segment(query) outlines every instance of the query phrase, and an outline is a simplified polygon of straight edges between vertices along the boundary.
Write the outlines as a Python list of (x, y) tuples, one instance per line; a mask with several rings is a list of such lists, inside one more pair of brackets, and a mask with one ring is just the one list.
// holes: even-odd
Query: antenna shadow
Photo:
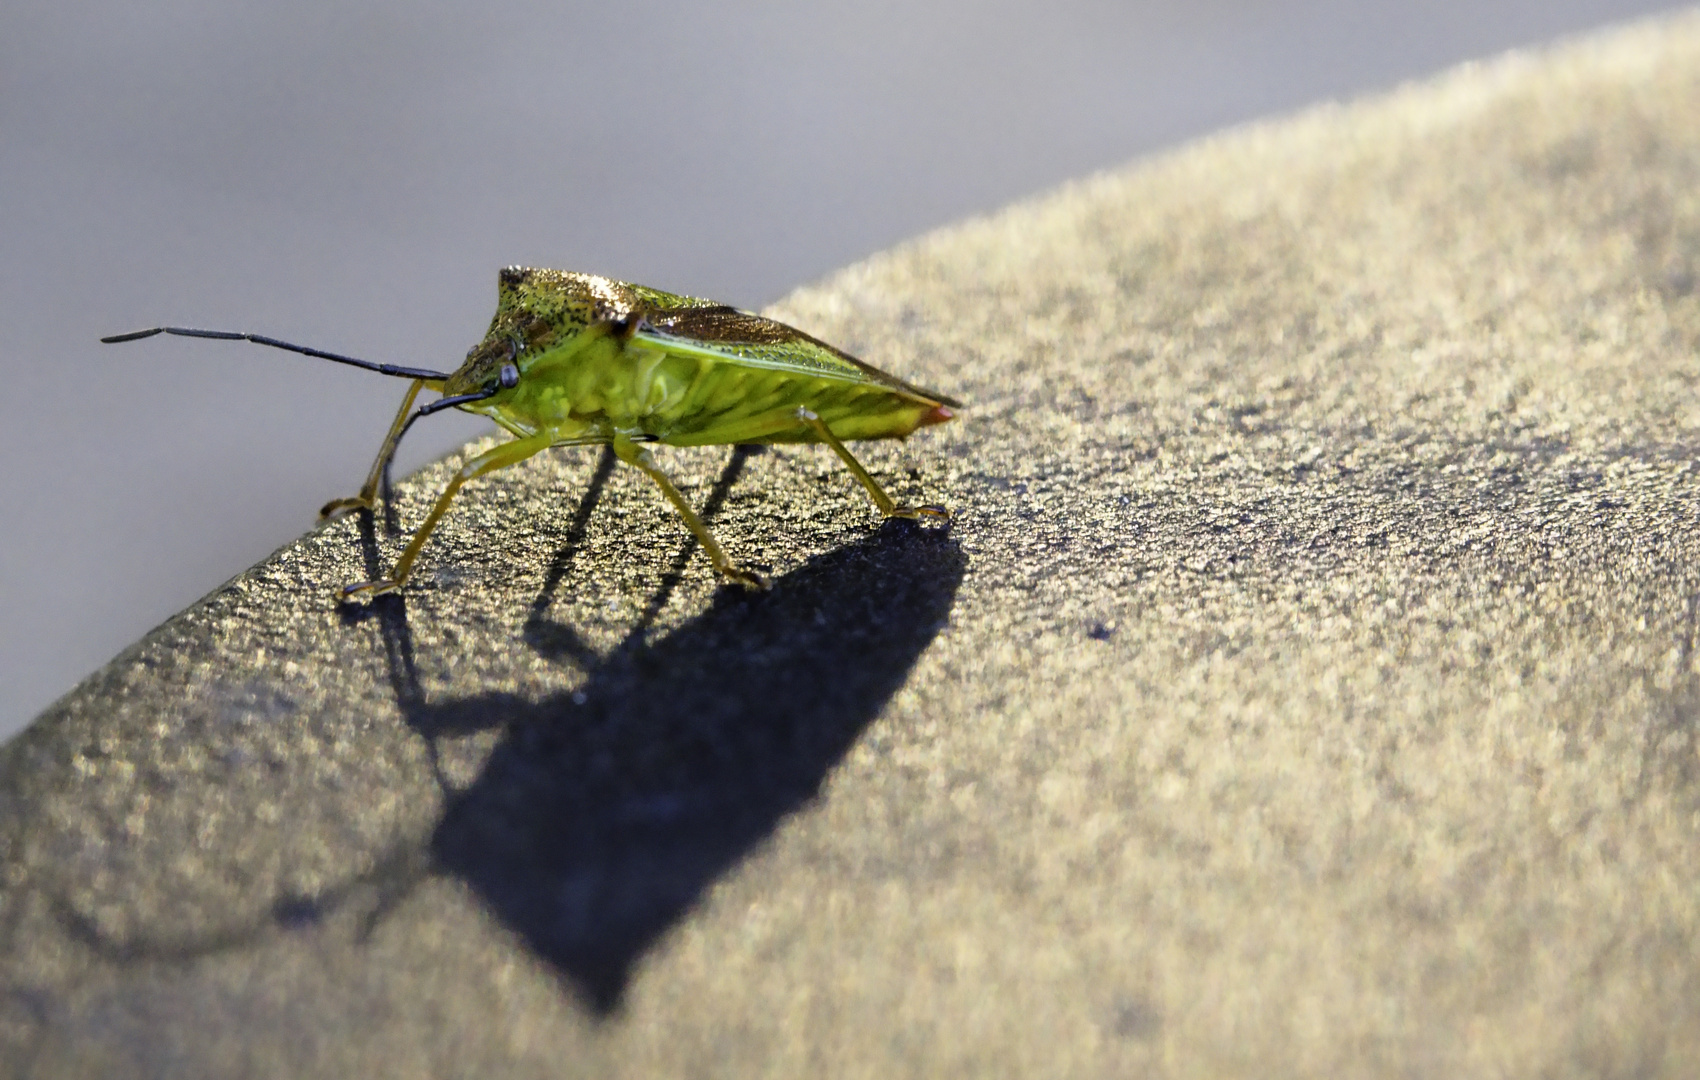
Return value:
[(448, 792), (446, 811), (431, 840), (434, 870), (463, 879), (495, 914), (604, 1016), (618, 1009), (635, 960), (694, 904), (708, 886), (817, 794), (825, 777), (904, 681), (915, 660), (945, 623), (966, 561), (950, 533), (892, 521), (863, 541), (816, 558), (759, 594), (722, 588), (709, 610), (660, 640), (645, 645), (639, 636), (598, 663), (581, 689), (533, 701), (500, 693), (437, 702), (403, 694), (408, 721), (426, 737), (479, 729), (504, 728), (504, 736), (470, 786)]

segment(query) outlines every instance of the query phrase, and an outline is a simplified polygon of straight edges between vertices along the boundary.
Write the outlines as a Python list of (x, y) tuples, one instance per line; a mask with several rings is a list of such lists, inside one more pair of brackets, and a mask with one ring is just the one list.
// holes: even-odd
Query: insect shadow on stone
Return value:
[(432, 687), (413, 666), (404, 595), (346, 612), (348, 618), (375, 618), (384, 633), (398, 706), (433, 755), (478, 732), (496, 732), (494, 746), (457, 780), (437, 771), (444, 804), (424, 857), (411, 864), (460, 881), (526, 949), (556, 972), (598, 1019), (618, 1013), (641, 959), (724, 878), (818, 796), (948, 623), (967, 558), (946, 530), (883, 529), (813, 557), (777, 579), (770, 591), (721, 590), (700, 612), (656, 637), (645, 634), (647, 615), (661, 604), (664, 584), (617, 645), (567, 656), (585, 670), (582, 682), (534, 696), (499, 680), (485, 688)]
[[(845, 440), (906, 437), (919, 428), (951, 420), (960, 402), (893, 377), (791, 326), (728, 306), (594, 275), (544, 269), (508, 268), (500, 272), (497, 312), (485, 337), (453, 373), (376, 363), (244, 332), (162, 327), (102, 338), (110, 344), (163, 334), (251, 342), (412, 380), (359, 494), (331, 501), (320, 512), (326, 518), (375, 508), (400, 439), (419, 418), (454, 407), (487, 416), (515, 437), (469, 459), (456, 471), (386, 576), (348, 585), (337, 591), (339, 601), (358, 601), (402, 589), (427, 541), (465, 482), (557, 446), (602, 445), (649, 476), (683, 519), (722, 578), (745, 587), (764, 588), (764, 577), (733, 562), (658, 464), (647, 444), (682, 446), (820, 441), (832, 449), (886, 517), (944, 521), (950, 514), (940, 505), (898, 505), (845, 447)], [(426, 388), (442, 396), (416, 409), (417, 397)]]
[[(526, 620), (524, 639), (538, 657), (578, 668), (583, 676), (534, 694), (517, 689), (522, 681), (494, 670), (468, 684), (452, 676), (447, 656), (416, 658), (405, 593), (339, 609), (344, 626), (376, 625), (396, 706), (423, 744), (444, 804), (428, 840), (400, 839), (364, 871), (309, 894), (279, 895), (257, 933), (316, 925), (337, 909), (355, 911), (360, 942), (403, 911), (419, 886), (435, 878), (456, 878), (601, 1021), (618, 1013), (641, 959), (692, 911), (713, 885), (821, 794), (829, 777), (885, 708), (937, 635), (945, 631), (968, 560), (948, 529), (884, 528), (810, 558), (759, 592), (720, 589), (705, 608), (660, 633), (650, 633), (691, 551), (687, 542), (618, 641), (597, 646), (546, 615), (585, 542), (585, 529), (617, 460), (604, 449)], [(709, 521), (736, 481), (750, 447), (735, 450), (702, 508)], [(362, 514), (363, 549), (376, 560), (374, 518)], [(231, 946), (229, 935), (194, 944), (193, 955)], [(106, 948), (137, 954), (131, 942), (107, 942)]]

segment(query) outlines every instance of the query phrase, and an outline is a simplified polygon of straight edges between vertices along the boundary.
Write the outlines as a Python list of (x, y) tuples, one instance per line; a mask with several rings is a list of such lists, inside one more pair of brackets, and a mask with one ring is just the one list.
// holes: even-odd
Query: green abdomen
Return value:
[(541, 356), (526, 368), (519, 387), (483, 409), (515, 432), (552, 430), (562, 439), (609, 438), (618, 430), (640, 431), (661, 442), (680, 446), (751, 442), (813, 441), (812, 432), (795, 418), (799, 406), (816, 413), (841, 440), (904, 437), (921, 425), (947, 418), (939, 403), (874, 382), (719, 357), (622, 344), (610, 337), (599, 337)]
[(679, 446), (735, 442), (813, 441), (809, 430), (793, 420), (800, 406), (817, 414), (839, 438), (850, 439), (902, 437), (917, 429), (936, 404), (917, 400), (877, 384), (826, 377), (801, 372), (670, 356), (657, 373), (656, 382), (671, 390), (645, 420), (643, 427), (662, 441)]

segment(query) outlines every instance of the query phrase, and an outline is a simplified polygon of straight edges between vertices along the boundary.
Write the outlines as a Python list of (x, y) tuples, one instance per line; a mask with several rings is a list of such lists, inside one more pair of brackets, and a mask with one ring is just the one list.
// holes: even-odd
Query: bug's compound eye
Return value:
[(512, 389), (518, 385), (520, 378), (519, 368), (512, 364), (504, 364), (500, 369), (498, 378), (500, 386), (504, 389)]

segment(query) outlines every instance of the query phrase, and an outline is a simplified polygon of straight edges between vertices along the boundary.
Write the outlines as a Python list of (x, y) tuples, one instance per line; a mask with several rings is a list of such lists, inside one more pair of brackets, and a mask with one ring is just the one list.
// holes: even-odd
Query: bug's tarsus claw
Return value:
[(319, 511), (319, 520), (326, 521), (335, 519), (356, 511), (374, 509), (372, 501), (359, 496), (334, 499), (325, 504)]
[(388, 579), (379, 580), (355, 583), (343, 587), (336, 592), (337, 601), (342, 604), (356, 604), (369, 601), (381, 596), (398, 592), (401, 583)]
[(948, 521), (951, 517), (951, 513), (946, 507), (929, 504), (918, 506), (901, 506), (894, 508), (888, 516), (920, 521), (921, 520)]
[(750, 590), (768, 590), (771, 586), (770, 581), (762, 574), (733, 565), (721, 568), (720, 572), (728, 583), (738, 585)]

